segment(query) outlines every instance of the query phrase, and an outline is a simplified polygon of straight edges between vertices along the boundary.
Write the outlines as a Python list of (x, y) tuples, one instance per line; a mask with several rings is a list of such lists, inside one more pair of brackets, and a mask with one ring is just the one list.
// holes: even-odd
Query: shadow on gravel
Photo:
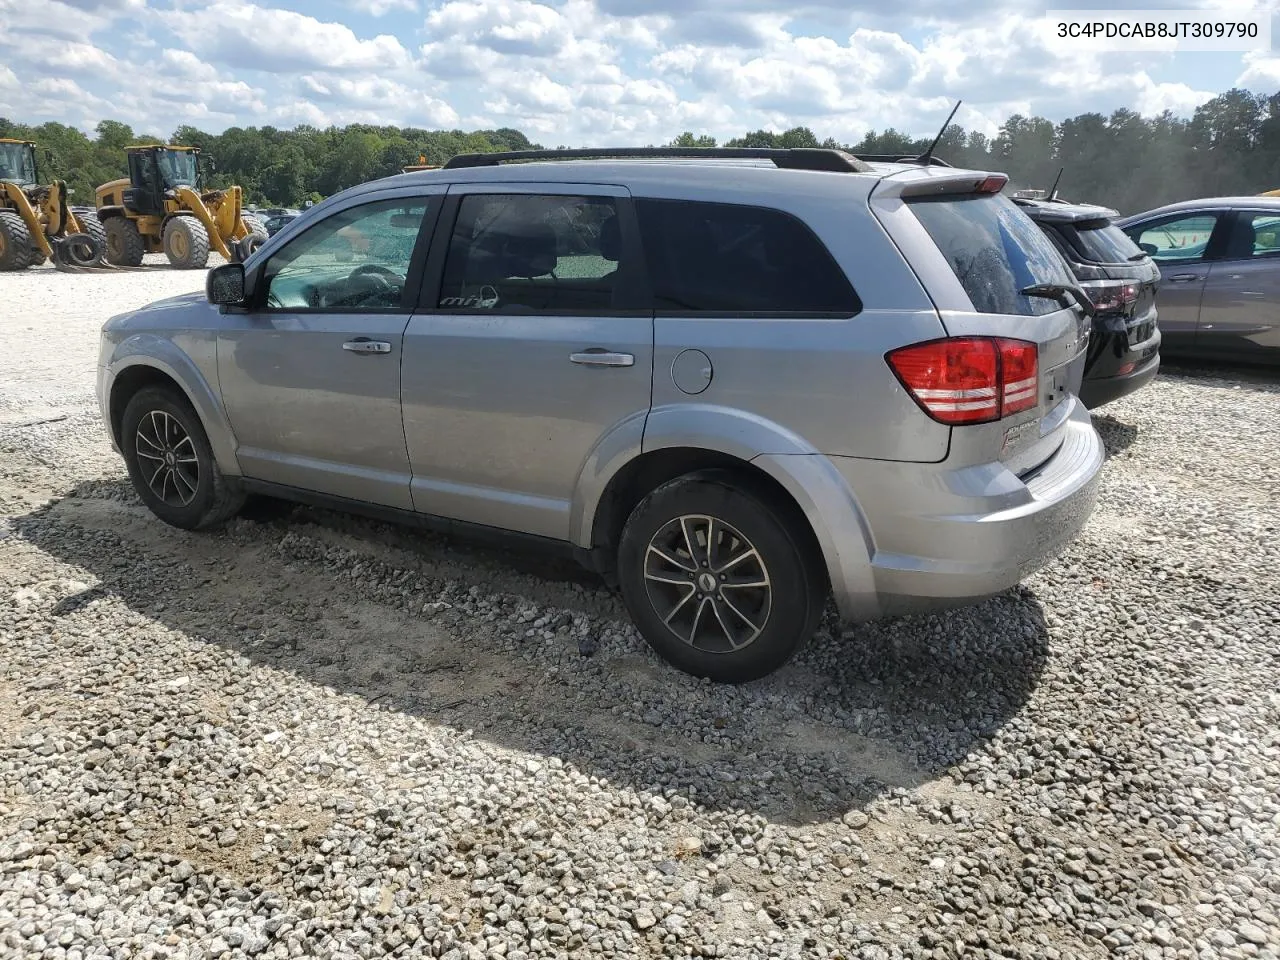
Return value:
[[(1017, 716), (1034, 692), (1048, 657), (1048, 631), (1039, 601), (1024, 587), (972, 607), (925, 617), (886, 621), (842, 634), (830, 620), (803, 656), (773, 677), (742, 687), (718, 687), (679, 674), (654, 659), (621, 617), (621, 605), (597, 580), (562, 582), (528, 576), (527, 556), (511, 567), (503, 555), (463, 548), (441, 562), (441, 544), (416, 533), (314, 510), (238, 523), (226, 533), (189, 534), (167, 527), (147, 513), (124, 481), (82, 483), (61, 500), (12, 521), (12, 531), (50, 556), (86, 571), (98, 583), (57, 601), (51, 615), (69, 617), (101, 597), (113, 597), (160, 625), (313, 683), (364, 699), (374, 709), (424, 718), (513, 750), (555, 757), (583, 772), (643, 792), (674, 789), (712, 810), (744, 810), (787, 825), (833, 821), (890, 790), (926, 786), (930, 801), (945, 807), (953, 795), (969, 805), (981, 799), (941, 776)], [(552, 638), (529, 637), (520, 613), (535, 606)], [(485, 580), (497, 598), (476, 613), (472, 583)], [(594, 657), (579, 652), (584, 615), (587, 638), (601, 641)]]
[(1104, 442), (1106, 458), (1110, 458), (1124, 452), (1135, 442), (1138, 436), (1138, 427), (1120, 421), (1109, 415), (1095, 415), (1092, 422)]

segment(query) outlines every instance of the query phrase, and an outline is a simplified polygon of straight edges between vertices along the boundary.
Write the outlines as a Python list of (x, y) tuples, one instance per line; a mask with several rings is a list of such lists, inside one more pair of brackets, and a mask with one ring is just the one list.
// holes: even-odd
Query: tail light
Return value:
[(886, 357), (891, 368), (915, 400), (930, 417), (944, 424), (961, 425), (991, 422), (1036, 406), (1038, 391), (1038, 349), (1035, 343), (1005, 338), (956, 337), (915, 344), (892, 351)]
[(1092, 281), (1081, 283), (1098, 312), (1122, 311), (1138, 300), (1139, 285), (1120, 281)]

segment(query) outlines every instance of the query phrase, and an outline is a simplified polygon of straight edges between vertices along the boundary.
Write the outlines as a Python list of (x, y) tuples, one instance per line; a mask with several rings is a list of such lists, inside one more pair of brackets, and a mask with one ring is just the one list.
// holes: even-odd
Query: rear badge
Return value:
[(1005, 431), (1001, 454), (1004, 455), (1022, 444), (1032, 435), (1038, 436), (1038, 421), (1031, 420), (1010, 428)]

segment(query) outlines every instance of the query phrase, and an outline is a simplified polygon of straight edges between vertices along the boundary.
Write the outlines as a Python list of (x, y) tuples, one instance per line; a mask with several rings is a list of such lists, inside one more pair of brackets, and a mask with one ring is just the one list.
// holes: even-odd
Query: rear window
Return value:
[(915, 199), (910, 202), (913, 212), (947, 260), (977, 311), (985, 313), (1038, 316), (1064, 309), (1062, 303), (1053, 299), (1025, 296), (1019, 291), (1039, 283), (1075, 283), (1066, 261), (1039, 227), (1009, 199), (999, 194)]
[(1087, 221), (1074, 224), (1074, 230), (1067, 231), (1074, 234), (1073, 245), (1089, 262), (1114, 264), (1127, 262), (1145, 255), (1143, 251), (1117, 226), (1107, 219)]

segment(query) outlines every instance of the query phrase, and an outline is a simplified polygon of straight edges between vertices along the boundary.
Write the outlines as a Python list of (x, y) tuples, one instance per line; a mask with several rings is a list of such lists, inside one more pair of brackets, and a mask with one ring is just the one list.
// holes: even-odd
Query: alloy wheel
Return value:
[(195, 446), (189, 434), (176, 418), (161, 410), (152, 410), (139, 421), (136, 432), (135, 451), (143, 478), (154, 495), (166, 504), (179, 507), (187, 507), (196, 496), (200, 479), (200, 466)]
[(757, 639), (767, 624), (773, 603), (773, 588), (765, 561), (755, 546), (737, 529), (720, 519), (704, 515), (683, 515), (664, 524), (652, 537), (646, 549), (644, 565), (645, 588), (650, 602), (665, 626), (682, 641), (707, 653), (726, 653), (740, 650)]

